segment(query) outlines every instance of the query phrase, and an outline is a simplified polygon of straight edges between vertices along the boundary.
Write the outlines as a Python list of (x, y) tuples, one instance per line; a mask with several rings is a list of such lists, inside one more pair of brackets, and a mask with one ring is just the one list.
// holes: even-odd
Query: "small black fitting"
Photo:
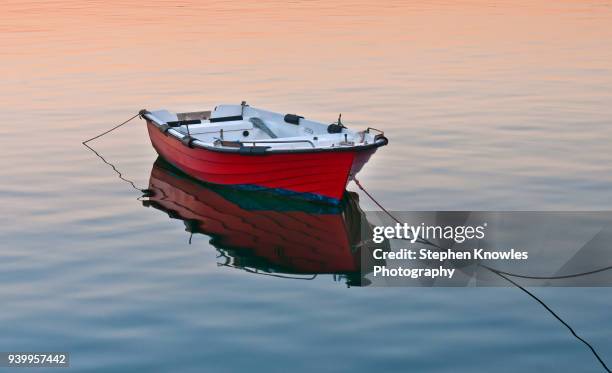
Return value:
[(148, 197), (146, 198), (154, 197), (155, 195), (155, 191), (147, 188), (148, 189), (142, 189), (141, 191), (143, 194), (142, 198), (143, 197)]
[(188, 148), (193, 148), (193, 142), (196, 139), (188, 135), (186, 135), (181, 139), (181, 143), (184, 145), (190, 147)]

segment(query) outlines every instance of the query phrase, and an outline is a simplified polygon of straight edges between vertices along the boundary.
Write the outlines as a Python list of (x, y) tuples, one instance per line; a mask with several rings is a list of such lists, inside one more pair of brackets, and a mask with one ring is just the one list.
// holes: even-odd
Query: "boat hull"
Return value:
[(342, 199), (349, 177), (354, 175), (363, 165), (363, 159), (367, 159), (376, 149), (337, 151), (326, 151), (291, 153), (243, 154), (214, 151), (202, 148), (186, 146), (178, 139), (163, 132), (151, 121), (147, 120), (148, 132), (153, 146), (159, 155), (185, 173), (201, 181), (221, 185), (227, 185), (254, 190), (265, 190), (300, 198), (336, 204)]

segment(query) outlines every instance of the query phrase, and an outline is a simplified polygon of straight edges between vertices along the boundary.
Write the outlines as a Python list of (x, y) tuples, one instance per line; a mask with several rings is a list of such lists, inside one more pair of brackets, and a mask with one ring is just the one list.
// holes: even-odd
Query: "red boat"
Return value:
[(360, 273), (360, 253), (363, 248), (361, 237), (363, 224), (369, 224), (359, 206), (357, 193), (347, 192), (340, 205), (335, 206), (310, 203), (306, 201), (213, 185), (203, 184), (176, 169), (160, 158), (155, 163), (151, 173), (149, 185), (149, 199), (142, 203), (165, 212), (171, 217), (184, 220), (187, 232), (205, 234), (211, 237), (210, 243), (216, 247), (224, 260), (219, 264), (246, 270), (253, 273), (285, 277), (309, 278), (319, 274), (332, 274), (345, 278), (348, 285), (361, 285), (363, 280)]
[(183, 113), (173, 113), (165, 110), (153, 111), (141, 110), (141, 117), (146, 118), (149, 135), (153, 146), (160, 156), (190, 176), (208, 183), (234, 186), (254, 190), (266, 190), (306, 199), (338, 204), (342, 198), (347, 184), (359, 171), (378, 147), (386, 145), (388, 141), (381, 131), (371, 128), (358, 132), (347, 129), (340, 121), (328, 125), (305, 119), (301, 116), (290, 114), (285, 115), (251, 107), (244, 103), (240, 105), (220, 105), (211, 111)]

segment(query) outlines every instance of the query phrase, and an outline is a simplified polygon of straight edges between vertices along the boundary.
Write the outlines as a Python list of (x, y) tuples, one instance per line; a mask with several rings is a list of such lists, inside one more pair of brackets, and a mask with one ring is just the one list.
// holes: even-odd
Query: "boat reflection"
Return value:
[(237, 268), (256, 274), (298, 279), (312, 279), (320, 274), (332, 274), (335, 280), (343, 281), (349, 286), (367, 285), (360, 272), (363, 243), (361, 239), (362, 228), (369, 228), (364, 212), (360, 209), (358, 195), (347, 191), (340, 206), (323, 205), (257, 192), (204, 184), (184, 174), (159, 157), (154, 164), (150, 175), (148, 199), (142, 204), (165, 212), (172, 218), (183, 220), (187, 231), (193, 234), (200, 233), (211, 237), (210, 243), (218, 250), (219, 265)]

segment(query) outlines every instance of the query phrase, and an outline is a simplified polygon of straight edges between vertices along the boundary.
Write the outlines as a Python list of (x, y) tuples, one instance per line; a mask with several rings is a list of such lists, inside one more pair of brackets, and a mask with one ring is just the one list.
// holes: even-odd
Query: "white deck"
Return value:
[[(328, 133), (328, 124), (317, 122), (302, 118), (297, 125), (284, 121), (285, 114), (281, 114), (247, 106), (237, 105), (219, 105), (210, 114), (210, 118), (201, 120), (200, 124), (193, 124), (170, 128), (167, 132), (180, 138), (188, 134), (196, 139), (195, 143), (211, 147), (229, 147), (228, 142), (239, 142), (246, 146), (269, 146), (271, 151), (278, 150), (301, 149), (327, 149), (341, 147), (357, 147), (366, 146), (375, 142), (375, 134), (368, 131), (362, 131), (358, 132), (343, 128), (340, 133)], [(175, 121), (186, 114), (178, 114), (165, 110), (151, 111), (148, 116), (160, 125)], [(243, 120), (236, 120), (215, 122), (215, 119), (242, 116)]]

